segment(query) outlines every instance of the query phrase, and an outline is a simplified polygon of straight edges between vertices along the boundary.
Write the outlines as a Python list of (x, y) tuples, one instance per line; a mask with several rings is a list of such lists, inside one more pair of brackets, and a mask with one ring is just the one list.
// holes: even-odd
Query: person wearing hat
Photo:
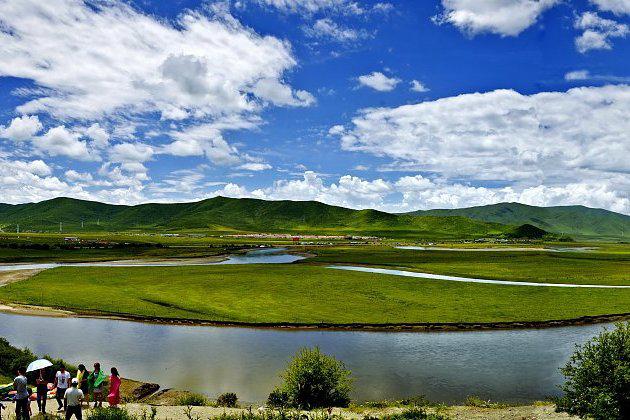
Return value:
[(78, 388), (79, 381), (75, 378), (72, 378), (72, 387), (65, 392), (66, 410), (66, 420), (70, 420), (73, 415), (79, 420), (82, 420), (82, 408), (81, 404), (84, 397), (82, 390)]

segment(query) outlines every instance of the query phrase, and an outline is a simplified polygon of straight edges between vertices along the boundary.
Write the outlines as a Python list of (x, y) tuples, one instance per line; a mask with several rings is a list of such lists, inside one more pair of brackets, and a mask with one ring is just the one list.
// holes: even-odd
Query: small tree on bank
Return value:
[(272, 405), (309, 409), (332, 407), (343, 407), (348, 406), (350, 399), (351, 384), (350, 371), (346, 369), (344, 364), (333, 357), (323, 354), (318, 347), (311, 349), (305, 348), (298, 351), (282, 375), (284, 382), (282, 386), (271, 393), (269, 400)]
[(561, 370), (567, 379), (563, 386), (564, 396), (557, 401), (557, 410), (562, 411), (585, 418), (592, 418), (596, 420), (630, 419), (630, 322), (616, 324), (616, 329), (611, 331), (606, 330), (582, 346), (577, 347), (569, 362)]

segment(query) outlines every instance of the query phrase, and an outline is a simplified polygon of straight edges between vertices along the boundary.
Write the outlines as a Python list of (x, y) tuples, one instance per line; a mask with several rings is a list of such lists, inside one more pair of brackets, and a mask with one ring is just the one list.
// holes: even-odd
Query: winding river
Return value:
[(160, 261), (142, 260), (125, 260), (72, 263), (34, 263), (12, 264), (4, 264), (0, 265), (0, 271), (13, 271), (39, 269), (47, 269), (59, 267), (137, 267), (184, 266), (217, 265), (242, 264), (280, 264), (291, 263), (307, 257), (285, 253), (286, 248), (263, 248), (250, 251), (243, 254), (235, 254), (229, 255), (226, 259), (219, 261), (201, 258), (158, 260)]
[(527, 402), (558, 394), (558, 385), (563, 381), (558, 368), (568, 360), (575, 343), (581, 343), (598, 333), (605, 326), (599, 325), (533, 330), (483, 331), (429, 333), (326, 331), (296, 331), (238, 328), (173, 326), (104, 319), (78, 318), (53, 318), (4, 314), (0, 313), (0, 336), (6, 337), (14, 346), (27, 346), (40, 355), (48, 353), (75, 363), (100, 361), (105, 367), (116, 366), (124, 376), (158, 383), (165, 387), (172, 387), (206, 393), (213, 396), (221, 392), (236, 391), (241, 400), (252, 402), (263, 401), (272, 388), (279, 383), (278, 375), (294, 353), (303, 346), (316, 346), (344, 361), (355, 377), (353, 397), (359, 400), (395, 398), (423, 394), (432, 400), (456, 403), (473, 394), (499, 401)]
[[(509, 330), (453, 332), (381, 332), (281, 330), (152, 324), (118, 320), (85, 318), (56, 318), (0, 313), (0, 335), (19, 347), (27, 346), (39, 355), (50, 354), (74, 362), (89, 365), (98, 360), (106, 367), (116, 366), (124, 376), (158, 383), (164, 388), (188, 389), (213, 396), (222, 392), (235, 391), (243, 402), (263, 402), (271, 389), (280, 382), (278, 375), (296, 351), (303, 346), (316, 346), (344, 361), (355, 377), (353, 397), (358, 400), (392, 399), (423, 394), (433, 401), (459, 402), (469, 395), (500, 401), (527, 402), (558, 394), (562, 377), (558, 368), (567, 361), (576, 343), (583, 343), (607, 326), (599, 325), (532, 330)], [(282, 253), (283, 249), (265, 249), (232, 256), (219, 264), (270, 263), (290, 263), (302, 257)], [(72, 264), (117, 266), (134, 265), (171, 265), (182, 262), (120, 262)], [(57, 264), (21, 264), (20, 269), (51, 268)]]

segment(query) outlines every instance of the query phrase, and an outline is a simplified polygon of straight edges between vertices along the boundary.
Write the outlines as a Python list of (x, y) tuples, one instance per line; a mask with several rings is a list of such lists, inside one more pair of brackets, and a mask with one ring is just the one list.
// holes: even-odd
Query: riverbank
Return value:
[[(556, 420), (577, 419), (564, 413), (556, 413), (554, 404), (542, 401), (526, 405), (503, 404), (474, 398), (468, 398), (465, 405), (452, 405), (423, 403), (382, 401), (384, 402), (353, 403), (347, 408), (333, 408), (330, 413), (334, 417), (347, 420), (380, 419), (404, 414), (417, 407), (428, 413), (441, 415), (441, 419), (458, 420), (462, 419), (481, 420), (521, 419)], [(217, 407), (215, 402), (206, 399), (207, 405), (198, 406), (182, 405), (186, 397), (199, 396), (190, 392), (171, 389), (160, 389), (159, 385), (132, 380), (123, 378), (121, 388), (122, 408), (137, 419), (152, 418), (156, 420), (225, 418), (226, 415), (237, 419), (242, 416), (265, 415), (269, 418), (269, 414), (279, 411), (259, 403), (243, 403), (236, 407)], [(301, 419), (329, 419), (327, 410), (302, 411), (287, 409), (288, 413), (299, 413)], [(5, 401), (6, 409), (1, 412), (0, 419), (7, 420), (14, 418), (14, 404)], [(51, 414), (47, 419), (55, 420), (55, 400), (50, 400), (48, 407)], [(83, 408), (84, 417), (93, 412), (93, 408)], [(33, 419), (45, 419), (39, 415), (34, 415)], [(35, 402), (31, 402), (32, 410), (36, 410)], [(149, 417), (153, 411), (155, 417)], [(109, 405), (104, 403), (105, 408)]]
[[(0, 303), (11, 306), (46, 307), (75, 313), (81, 316), (109, 317), (164, 324), (231, 326), (290, 329), (310, 329), (426, 331), (537, 328), (615, 321), (630, 318), (630, 289), (601, 289), (512, 286), (458, 282), (330, 269), (324, 266), (300, 263), (296, 264), (248, 264), (164, 267), (61, 267), (43, 271), (25, 281), (10, 283), (0, 289)], [(108, 297), (94, 301), (93, 296)]]
[(44, 306), (4, 303), (0, 303), (0, 313), (32, 316), (55, 317), (69, 317), (118, 320), (163, 325), (174, 325), (204, 327), (229, 327), (244, 328), (307, 331), (315, 330), (334, 331), (414, 332), (482, 331), (495, 330), (518, 330), (556, 328), (616, 322), (630, 320), (630, 313), (590, 316), (562, 320), (498, 322), (486, 323), (415, 323), (393, 324), (367, 324), (363, 323), (337, 324), (318, 323), (314, 324), (286, 323), (258, 323), (211, 321), (192, 319), (151, 317), (119, 313), (120, 314), (102, 313), (97, 311), (67, 310)]

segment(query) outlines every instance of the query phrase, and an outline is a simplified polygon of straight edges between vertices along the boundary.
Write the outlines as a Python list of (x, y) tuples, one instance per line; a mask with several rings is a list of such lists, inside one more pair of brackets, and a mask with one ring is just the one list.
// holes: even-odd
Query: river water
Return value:
[(59, 267), (145, 267), (178, 266), (220, 265), (239, 264), (282, 264), (291, 263), (306, 258), (304, 256), (289, 254), (285, 253), (286, 248), (266, 248), (254, 250), (243, 254), (236, 254), (230, 255), (224, 260), (220, 261), (216, 261), (205, 259), (179, 259), (175, 258), (167, 260), (154, 261), (148, 260), (126, 260), (71, 263), (39, 263), (5, 264), (0, 265), (0, 271), (9, 271), (39, 269), (47, 269)]
[[(0, 334), (18, 347), (27, 346), (38, 355), (49, 354), (76, 363), (83, 363), (90, 366), (97, 360), (107, 369), (115, 365), (123, 376), (158, 383), (163, 387), (192, 390), (213, 396), (223, 392), (236, 392), (242, 401), (253, 402), (264, 401), (272, 388), (280, 382), (279, 374), (296, 351), (302, 347), (319, 346), (323, 351), (344, 361), (355, 379), (353, 398), (359, 400), (391, 399), (424, 394), (431, 400), (451, 403), (462, 401), (468, 394), (499, 401), (526, 402), (558, 394), (562, 376), (557, 369), (567, 361), (576, 343), (582, 343), (603, 330), (603, 325), (527, 330), (429, 333), (274, 330), (265, 329), (162, 325), (116, 320), (84, 318), (52, 318), (0, 313)], [(274, 263), (290, 263), (302, 257), (282, 253), (283, 249), (264, 249), (230, 257), (221, 264)], [(126, 265), (125, 261), (81, 265)], [(46, 268), (39, 264), (24, 264), (25, 268)], [(145, 265), (162, 263), (140, 263)]]
[(599, 325), (532, 330), (427, 333), (323, 331), (295, 331), (242, 328), (173, 326), (104, 319), (35, 317), (0, 313), (0, 336), (6, 337), (14, 346), (27, 346), (40, 355), (48, 353), (75, 363), (91, 364), (99, 360), (105, 368), (116, 366), (123, 376), (156, 382), (163, 386), (192, 390), (213, 396), (222, 392), (235, 391), (242, 401), (263, 401), (274, 386), (279, 383), (278, 375), (294, 353), (303, 346), (316, 346), (345, 362), (355, 377), (353, 397), (359, 400), (387, 399), (423, 394), (433, 401), (457, 402), (472, 394), (500, 401), (526, 402), (558, 394), (557, 385), (563, 381), (558, 368), (567, 361), (576, 343), (581, 343), (598, 333), (605, 326)]

